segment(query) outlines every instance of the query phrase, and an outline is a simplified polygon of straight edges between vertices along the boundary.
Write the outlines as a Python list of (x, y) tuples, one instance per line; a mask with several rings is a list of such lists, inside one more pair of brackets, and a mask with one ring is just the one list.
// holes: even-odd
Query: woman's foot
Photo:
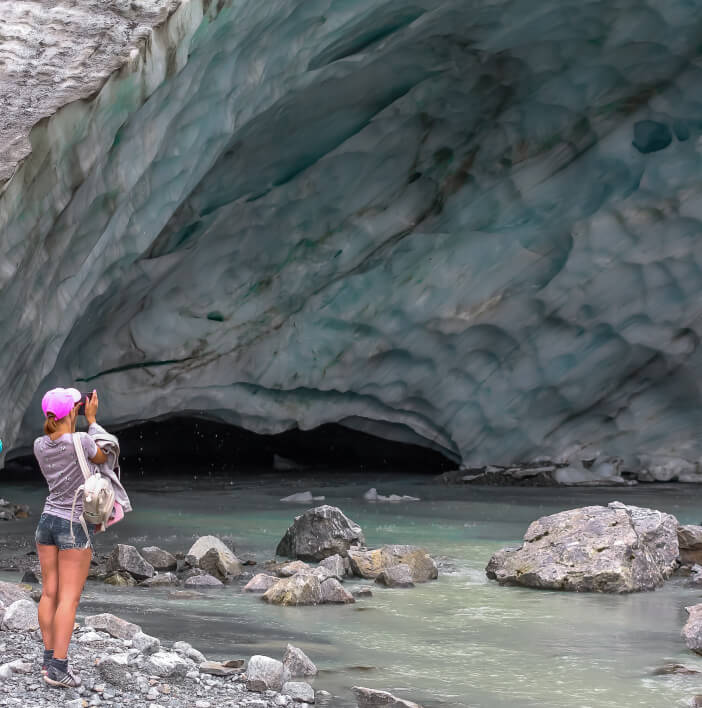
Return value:
[(50, 663), (47, 668), (47, 672), (44, 678), (45, 682), (51, 686), (69, 688), (76, 688), (81, 685), (81, 681), (79, 677), (72, 672), (67, 666), (65, 670), (60, 669), (55, 664)]
[(53, 658), (53, 650), (47, 650), (45, 649), (43, 653), (41, 672), (43, 676), (46, 676), (47, 671), (50, 663)]

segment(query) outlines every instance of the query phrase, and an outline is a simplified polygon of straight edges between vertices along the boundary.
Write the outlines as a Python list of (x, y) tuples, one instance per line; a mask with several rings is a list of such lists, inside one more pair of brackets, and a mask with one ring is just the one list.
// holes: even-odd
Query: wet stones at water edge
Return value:
[(363, 687), (353, 686), (353, 691), (359, 708), (423, 708), (420, 705), (411, 701), (401, 699), (387, 692)]
[(137, 580), (144, 580), (153, 576), (155, 572), (153, 566), (144, 559), (134, 546), (122, 544), (118, 544), (107, 559), (106, 568), (109, 573), (124, 571)]
[(502, 549), (492, 556), (486, 569), (487, 576), (503, 585), (519, 585), (545, 589), (621, 593), (655, 589), (671, 576), (679, 565), (678, 524), (674, 516), (654, 510), (626, 505), (614, 501), (607, 506), (588, 506), (540, 518), (529, 526), (520, 547)]
[(29, 506), (24, 504), (15, 504), (4, 499), (0, 499), (0, 521), (12, 521), (18, 519), (28, 518), (30, 514)]
[(682, 630), (681, 635), (685, 642), (687, 648), (702, 656), (702, 604), (691, 606), (685, 608), (688, 614), (688, 619)]

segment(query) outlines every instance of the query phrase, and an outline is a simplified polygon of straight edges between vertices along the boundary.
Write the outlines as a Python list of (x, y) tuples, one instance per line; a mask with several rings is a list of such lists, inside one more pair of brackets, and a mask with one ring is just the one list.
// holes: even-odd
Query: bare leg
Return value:
[(53, 623), (57, 605), (58, 583), (58, 548), (53, 545), (36, 544), (37, 552), (41, 568), (42, 580), (42, 593), (38, 608), (38, 619), (45, 648), (49, 650), (54, 649)]
[(58, 552), (58, 601), (53, 621), (54, 657), (61, 660), (66, 658), (81, 594), (89, 571), (92, 554), (92, 549), (76, 549), (62, 550)]

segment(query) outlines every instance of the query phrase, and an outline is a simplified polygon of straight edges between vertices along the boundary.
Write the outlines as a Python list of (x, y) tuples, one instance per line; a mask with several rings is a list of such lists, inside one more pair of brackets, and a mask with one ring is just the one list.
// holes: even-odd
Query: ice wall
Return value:
[[(40, 391), (59, 382), (98, 387), (107, 424), (195, 411), (263, 433), (337, 422), (385, 437), (430, 445), (468, 465), (564, 457), (622, 456), (625, 468), (660, 477), (697, 473), (701, 450), (700, 339), (702, 303), (702, 138), (702, 0), (542, 0), (532, 3), (485, 0), (267, 0), (182, 4), (158, 42), (131, 59), (91, 100), (68, 105), (34, 132), (36, 148), (0, 194), (0, 315), (2, 424), (6, 444), (25, 445), (38, 429)], [(177, 52), (177, 67), (164, 59)]]

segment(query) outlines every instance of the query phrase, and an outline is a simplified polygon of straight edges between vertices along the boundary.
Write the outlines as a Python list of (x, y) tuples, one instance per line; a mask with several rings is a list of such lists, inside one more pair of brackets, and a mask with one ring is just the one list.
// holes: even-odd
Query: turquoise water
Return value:
[[(243, 595), (238, 584), (196, 600), (172, 600), (166, 590), (118, 589), (91, 582), (85, 591), (81, 613), (108, 610), (141, 624), (145, 630), (163, 638), (186, 640), (212, 658), (247, 657), (256, 652), (280, 658), (288, 641), (301, 646), (322, 670), (314, 684), (335, 694), (332, 706), (354, 706), (349, 688), (357, 684), (388, 690), (432, 708), (573, 707), (590, 708), (686, 706), (693, 695), (702, 692), (702, 676), (656, 677), (652, 670), (671, 660), (702, 670), (702, 659), (687, 651), (679, 635), (686, 618), (684, 607), (702, 601), (702, 591), (686, 587), (682, 579), (671, 581), (660, 591), (624, 596), (574, 594), (501, 587), (485, 578), (484, 568), (493, 550), (518, 541), (531, 520), (567, 508), (615, 500), (653, 507), (675, 514), (682, 524), (702, 521), (697, 487), (661, 485), (621, 489), (553, 489), (455, 488), (437, 486), (416, 477), (368, 474), (352, 483), (323, 484), (324, 477), (344, 480), (339, 471), (298, 480), (262, 475), (234, 483), (206, 479), (165, 483), (156, 479), (129, 485), (136, 511), (102, 537), (98, 550), (108, 551), (116, 541), (186, 551), (195, 537), (209, 533), (231, 540), (241, 558), (271, 559), (278, 541), (293, 518), (307, 507), (278, 502), (283, 495), (306, 489), (326, 496), (326, 502), (339, 506), (364, 528), (369, 545), (400, 542), (422, 545), (441, 560), (440, 580), (408, 590), (373, 589), (374, 597), (346, 607), (282, 608), (268, 606), (257, 596)], [(382, 493), (406, 493), (421, 497), (421, 502), (398, 505), (375, 505), (363, 502), (362, 493), (372, 485)], [(35, 487), (5, 486), (1, 495), (31, 504), (35, 514), (41, 510), (42, 491)], [(0, 525), (5, 543), (28, 539), (35, 520)]]

